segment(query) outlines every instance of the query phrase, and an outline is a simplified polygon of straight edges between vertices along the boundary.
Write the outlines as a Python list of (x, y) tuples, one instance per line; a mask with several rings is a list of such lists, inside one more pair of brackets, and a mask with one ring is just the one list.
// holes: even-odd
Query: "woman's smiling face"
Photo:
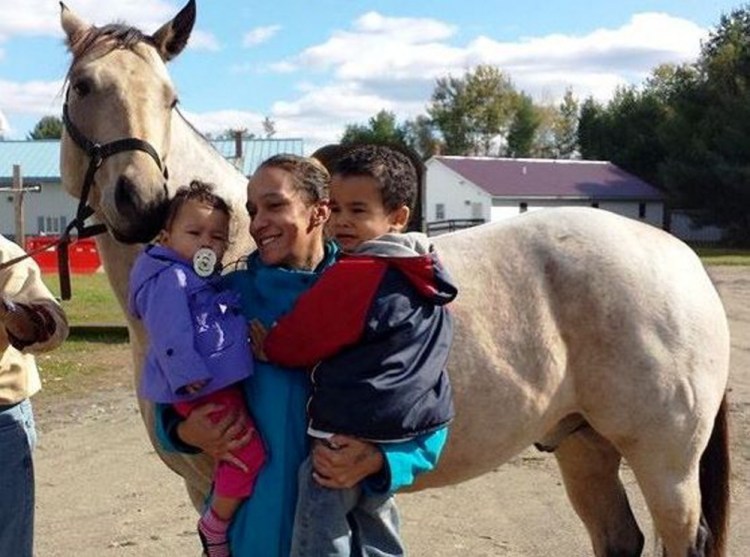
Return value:
[(309, 202), (303, 192), (295, 186), (294, 178), (288, 171), (275, 167), (262, 167), (254, 173), (248, 184), (247, 192), (248, 196), (247, 209), (251, 218), (250, 233), (256, 243), (261, 259), (265, 265), (302, 269), (312, 269), (317, 263), (316, 258), (322, 251), (322, 227), (315, 224), (320, 208), (319, 204)]

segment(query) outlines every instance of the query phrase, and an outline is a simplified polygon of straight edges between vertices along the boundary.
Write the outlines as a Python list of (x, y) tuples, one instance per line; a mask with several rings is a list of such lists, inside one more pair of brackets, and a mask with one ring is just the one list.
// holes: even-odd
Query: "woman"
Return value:
[[(250, 231), (258, 249), (247, 258), (246, 268), (235, 270), (227, 276), (230, 286), (242, 293), (243, 311), (248, 321), (258, 319), (267, 327), (292, 308), (298, 296), (313, 284), (321, 272), (335, 262), (338, 250), (334, 243), (324, 241), (323, 228), (330, 214), (328, 203), (328, 172), (316, 160), (290, 155), (277, 155), (265, 161), (249, 181), (247, 207), (251, 218)], [(297, 491), (297, 473), (309, 450), (305, 409), (309, 393), (309, 375), (257, 360), (254, 376), (245, 381), (245, 394), (260, 433), (267, 447), (268, 459), (258, 478), (253, 496), (236, 514), (230, 533), (231, 554), (237, 557), (287, 557), (289, 553)], [(336, 451), (322, 447), (313, 454), (316, 477), (321, 485), (333, 488), (350, 487), (366, 478), (367, 488), (388, 493), (413, 482), (416, 475), (434, 463), (445, 435), (431, 434), (406, 442), (378, 446), (339, 435), (333, 441), (341, 448)], [(231, 451), (246, 442), (246, 438), (234, 439), (242, 426), (225, 420), (214, 426), (207, 417), (217, 407), (207, 404), (182, 422), (165, 414), (159, 436), (166, 448), (185, 450), (197, 447), (215, 458), (234, 461)], [(392, 532), (383, 531), (382, 535), (394, 538), (393, 555), (403, 555), (403, 550)], [(394, 505), (392, 525), (397, 530), (398, 520)]]

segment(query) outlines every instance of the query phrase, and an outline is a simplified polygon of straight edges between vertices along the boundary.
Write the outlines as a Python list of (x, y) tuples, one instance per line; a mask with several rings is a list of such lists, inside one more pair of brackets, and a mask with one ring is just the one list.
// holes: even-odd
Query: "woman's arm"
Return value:
[(211, 421), (210, 415), (222, 407), (217, 404), (210, 403), (198, 407), (186, 418), (182, 418), (170, 405), (156, 404), (155, 421), (156, 435), (161, 445), (168, 451), (190, 453), (204, 452), (216, 460), (222, 460), (230, 463), (243, 470), (247, 470), (245, 464), (231, 452), (248, 443), (255, 432), (247, 426), (241, 414), (231, 413), (216, 422)]
[(313, 462), (316, 472), (316, 479), (321, 485), (331, 488), (349, 488), (364, 480), (366, 489), (381, 493), (394, 492), (412, 484), (419, 475), (434, 469), (447, 439), (447, 426), (434, 432), (399, 443), (385, 443), (377, 445), (342, 435), (335, 436), (331, 439), (340, 449), (328, 448), (321, 444), (317, 444), (313, 451)]

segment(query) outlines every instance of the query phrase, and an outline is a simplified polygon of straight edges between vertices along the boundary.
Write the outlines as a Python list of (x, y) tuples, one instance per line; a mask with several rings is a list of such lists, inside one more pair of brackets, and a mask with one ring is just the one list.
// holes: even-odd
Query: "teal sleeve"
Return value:
[(414, 483), (418, 475), (434, 470), (448, 437), (448, 427), (446, 426), (434, 432), (422, 435), (413, 439), (398, 443), (385, 443), (378, 445), (386, 460), (386, 465), (381, 473), (367, 479), (365, 483), (365, 488), (371, 491), (380, 493), (395, 492)]
[(181, 440), (177, 434), (177, 427), (183, 419), (170, 405), (166, 404), (156, 403), (154, 411), (154, 425), (156, 437), (159, 443), (163, 449), (169, 452), (178, 452), (194, 454), (199, 453), (200, 450), (185, 443)]

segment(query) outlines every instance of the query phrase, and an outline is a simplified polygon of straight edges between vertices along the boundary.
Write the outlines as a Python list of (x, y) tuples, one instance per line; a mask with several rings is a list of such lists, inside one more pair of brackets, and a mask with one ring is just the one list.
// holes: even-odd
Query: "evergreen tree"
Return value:
[(59, 139), (62, 137), (63, 125), (61, 118), (54, 116), (45, 116), (39, 120), (30, 134), (28, 134), (27, 139), (33, 140), (52, 139)]

